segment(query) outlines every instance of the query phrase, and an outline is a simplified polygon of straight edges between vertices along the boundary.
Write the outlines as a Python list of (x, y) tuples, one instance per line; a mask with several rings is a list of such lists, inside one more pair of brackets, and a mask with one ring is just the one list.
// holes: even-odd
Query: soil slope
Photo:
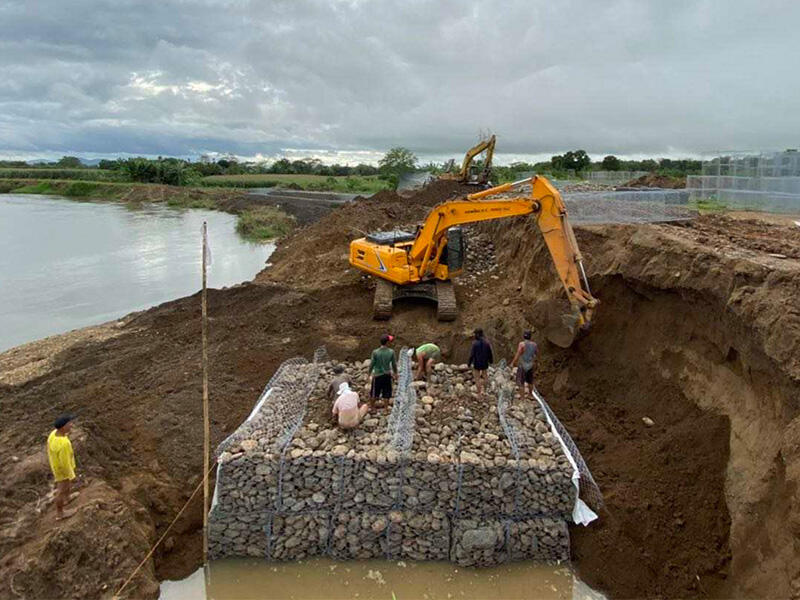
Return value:
[[(592, 332), (567, 351), (541, 341), (540, 387), (575, 438), (607, 499), (598, 524), (573, 530), (573, 553), (581, 578), (617, 597), (791, 596), (800, 586), (800, 508), (797, 487), (800, 476), (800, 299), (800, 229), (707, 215), (685, 225), (594, 226), (576, 230), (595, 293), (602, 301)], [(7, 459), (0, 468), (4, 484), (0, 513), (0, 595), (110, 597), (173, 518), (200, 480), (202, 455), (199, 297), (193, 295), (102, 326), (23, 346), (0, 355), (0, 447)], [(398, 345), (433, 340), (440, 344), (449, 363), (466, 360), (470, 329), (482, 324), (500, 357), (509, 357), (522, 329), (532, 323), (539, 329), (564, 300), (536, 227), (524, 218), (486, 226), (475, 232), (495, 239), (497, 269), (472, 269), (457, 290), (462, 313), (455, 323), (437, 323), (434, 310), (423, 302), (398, 305), (390, 324), (371, 321), (370, 282), (347, 266), (347, 242), (362, 231), (414, 223), (424, 217), (426, 207), (460, 191), (452, 186), (436, 185), (407, 200), (385, 192), (337, 210), (286, 239), (256, 282), (209, 293), (212, 435), (216, 445), (246, 417), (265, 382), (282, 360), (326, 345), (331, 356), (345, 360), (364, 359), (387, 327), (398, 336)], [(76, 453), (85, 484), (72, 519), (56, 525), (46, 505), (50, 479), (41, 449), (54, 416), (65, 410), (79, 412)], [(128, 590), (137, 596), (156, 597), (157, 579), (184, 577), (201, 563), (200, 503), (195, 501)]]

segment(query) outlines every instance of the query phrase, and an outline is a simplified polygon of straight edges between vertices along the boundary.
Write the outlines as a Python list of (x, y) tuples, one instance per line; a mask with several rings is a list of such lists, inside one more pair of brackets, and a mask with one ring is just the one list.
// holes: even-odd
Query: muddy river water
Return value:
[(239, 559), (227, 559), (211, 563), (206, 572), (199, 570), (185, 580), (162, 582), (160, 600), (268, 600), (276, 599), (297, 600), (369, 600), (374, 599), (397, 600), (452, 600), (463, 599), (520, 600), (525, 599), (560, 600), (598, 600), (604, 598), (576, 579), (568, 566), (543, 566), (522, 562), (482, 569), (465, 569), (451, 563), (398, 561), (356, 561), (338, 562), (326, 559), (317, 559), (288, 563), (267, 563), (262, 561)]
[(81, 202), (52, 196), (1, 194), (0, 199), (0, 351), (43, 337), (106, 321), (196, 292), (201, 288), (201, 224), (207, 220), (212, 254), (212, 265), (209, 271), (209, 287), (228, 286), (251, 279), (264, 265), (274, 246), (248, 243), (235, 232), (235, 215), (205, 210), (182, 210), (150, 204), (134, 208), (118, 203)]

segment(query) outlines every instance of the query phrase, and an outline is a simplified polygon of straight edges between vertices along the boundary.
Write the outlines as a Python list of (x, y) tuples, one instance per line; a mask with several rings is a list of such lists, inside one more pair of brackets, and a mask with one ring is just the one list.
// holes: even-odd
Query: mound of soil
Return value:
[(643, 187), (648, 188), (677, 189), (681, 189), (686, 187), (686, 176), (674, 176), (662, 175), (654, 173), (650, 173), (622, 184), (621, 188), (639, 188)]
[[(592, 331), (568, 350), (556, 349), (540, 337), (539, 386), (575, 439), (606, 498), (600, 522), (572, 531), (574, 559), (581, 578), (616, 597), (791, 596), (799, 587), (800, 483), (800, 267), (796, 234), (785, 227), (706, 215), (685, 225), (590, 226), (576, 229), (595, 294), (602, 300)], [(0, 354), (0, 411), (7, 426), (0, 428), (0, 448), (9, 459), (0, 464), (5, 489), (0, 501), (0, 580), (4, 595), (45, 596), (100, 597), (119, 586), (175, 516), (201, 478), (202, 449), (199, 296), (195, 295), (162, 305), (101, 328), (75, 332)], [(536, 226), (524, 218), (479, 227), (478, 231), (493, 241), (498, 269), (482, 269), (455, 289), (462, 313), (454, 323), (439, 323), (431, 306), (420, 301), (397, 304), (391, 322), (372, 322), (370, 284), (346, 264), (349, 239), (366, 231), (422, 221), (428, 207), (458, 190), (434, 185), (417, 197), (399, 199), (387, 193), (344, 206), (282, 241), (269, 267), (253, 283), (209, 292), (212, 444), (216, 446), (246, 418), (266, 381), (282, 361), (326, 345), (334, 360), (364, 360), (387, 329), (397, 335), (397, 347), (435, 340), (449, 363), (466, 362), (472, 328), (482, 325), (500, 358), (510, 358), (522, 330), (532, 325), (541, 332), (549, 310), (565, 301)], [(77, 411), (79, 431), (85, 439), (75, 450), (87, 490), (71, 523), (51, 524), (42, 509), (50, 486), (46, 466), (34, 466), (56, 413)], [(201, 564), (201, 504), (195, 500), (126, 594), (154, 598), (156, 579), (185, 577)]]

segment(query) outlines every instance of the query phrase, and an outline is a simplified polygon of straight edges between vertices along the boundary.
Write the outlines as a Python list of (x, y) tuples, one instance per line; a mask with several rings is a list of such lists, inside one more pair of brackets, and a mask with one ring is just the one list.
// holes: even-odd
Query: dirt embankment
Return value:
[(638, 188), (642, 187), (647, 188), (678, 189), (682, 189), (686, 187), (686, 176), (677, 176), (663, 175), (655, 173), (650, 173), (624, 183), (621, 187), (625, 188), (630, 187)]
[[(607, 500), (600, 522), (573, 532), (573, 553), (579, 573), (588, 582), (616, 596), (678, 597), (728, 595), (785, 597), (797, 592), (800, 525), (797, 485), (800, 474), (800, 353), (799, 262), (769, 256), (770, 251), (796, 257), (800, 241), (792, 229), (708, 215), (686, 226), (599, 226), (577, 230), (595, 293), (602, 301), (592, 332), (567, 351), (542, 343), (541, 388), (576, 439)], [(0, 449), (13, 459), (0, 466), (5, 485), (0, 504), (0, 580), (26, 596), (110, 596), (168, 524), (199, 481), (202, 456), (200, 390), (199, 301), (194, 295), (130, 317), (103, 334), (62, 338), (63, 342), (32, 345), (0, 355), (0, 409), (8, 426), (0, 429)], [(525, 218), (480, 228), (495, 239), (498, 269), (467, 273), (473, 283), (456, 288), (462, 312), (456, 323), (438, 323), (432, 308), (420, 302), (398, 305), (391, 323), (372, 322), (369, 282), (347, 267), (347, 242), (362, 231), (419, 221), (428, 206), (458, 191), (439, 186), (408, 200), (387, 193), (343, 207), (286, 239), (255, 283), (209, 293), (212, 433), (216, 445), (244, 419), (268, 377), (282, 360), (326, 344), (331, 355), (348, 361), (367, 357), (378, 335), (390, 327), (401, 345), (437, 340), (450, 363), (466, 359), (470, 329), (483, 324), (500, 357), (509, 357), (521, 331), (529, 322), (539, 326), (562, 297), (539, 234)], [(57, 527), (37, 513), (50, 486), (41, 449), (53, 415), (65, 410), (80, 410), (78, 462), (89, 483), (77, 502), (78, 515)], [(136, 594), (154, 597), (157, 579), (185, 576), (200, 564), (200, 503), (195, 503), (131, 587)], [(641, 421), (646, 415), (656, 423), (650, 428)]]

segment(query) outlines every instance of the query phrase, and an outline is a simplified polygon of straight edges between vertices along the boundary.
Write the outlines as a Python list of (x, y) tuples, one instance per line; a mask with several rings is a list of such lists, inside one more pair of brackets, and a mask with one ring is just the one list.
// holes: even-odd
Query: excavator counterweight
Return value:
[[(461, 225), (523, 215), (534, 214), (572, 309), (572, 314), (558, 319), (557, 326), (548, 327), (548, 338), (559, 346), (569, 346), (578, 330), (587, 328), (598, 301), (591, 295), (575, 236), (567, 217), (567, 211), (559, 192), (546, 178), (537, 177), (499, 186), (439, 204), (432, 209), (416, 232), (394, 231), (374, 233), (351, 242), (349, 260), (351, 265), (377, 278), (374, 311), (375, 319), (390, 319), (392, 303), (397, 299), (410, 296), (428, 298), (438, 302), (440, 320), (455, 320), (457, 312), (451, 279), (463, 271), (465, 244)], [(531, 186), (530, 195), (507, 197), (499, 195), (515, 191), (526, 183)]]

